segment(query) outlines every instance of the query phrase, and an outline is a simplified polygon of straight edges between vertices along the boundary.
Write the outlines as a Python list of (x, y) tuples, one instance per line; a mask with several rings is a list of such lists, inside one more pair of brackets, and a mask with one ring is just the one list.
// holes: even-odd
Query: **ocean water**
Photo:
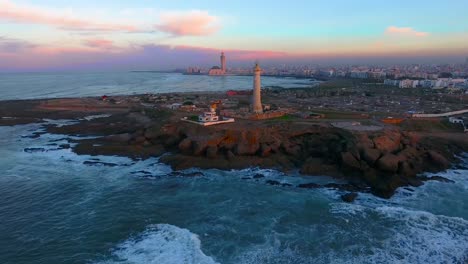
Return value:
[[(169, 176), (170, 168), (154, 159), (136, 161), (125, 158), (102, 156), (97, 157), (79, 156), (66, 149), (57, 149), (56, 144), (66, 143), (68, 139), (60, 135), (45, 134), (38, 138), (27, 137), (42, 129), (40, 124), (0, 127), (0, 233), (0, 264), (40, 263), (138, 264), (275, 263), (466, 263), (468, 259), (468, 170), (454, 169), (437, 174), (452, 179), (455, 183), (428, 182), (424, 186), (410, 190), (402, 189), (389, 201), (361, 193), (354, 204), (343, 203), (339, 197), (342, 192), (329, 189), (308, 190), (266, 185), (265, 180), (273, 179), (294, 184), (313, 181), (331, 181), (324, 177), (301, 177), (295, 174), (285, 175), (277, 171), (252, 168), (238, 171), (202, 170), (204, 176), (191, 178)], [(257, 173), (266, 175), (263, 179), (246, 179)], [(109, 166), (96, 163), (86, 165), (84, 161), (107, 162)]]
[[(18, 73), (12, 74), (0, 73), (0, 100), (25, 99), (50, 98), (97, 96), (108, 95), (125, 95), (151, 93), (182, 92), (213, 91), (219, 91), (251, 89), (253, 84), (253, 80), (251, 76), (217, 76), (195, 75), (185, 75), (177, 73), (137, 72), (111, 72), (109, 73)], [(264, 76), (262, 79), (262, 86), (281, 86), (285, 88), (300, 87), (308, 87), (315, 83), (308, 79), (282, 78)]]

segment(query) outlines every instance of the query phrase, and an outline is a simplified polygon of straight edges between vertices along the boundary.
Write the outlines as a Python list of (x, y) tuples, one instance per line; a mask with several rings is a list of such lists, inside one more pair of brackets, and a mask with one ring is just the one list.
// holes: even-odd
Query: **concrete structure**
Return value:
[(384, 82), (385, 85), (395, 86), (399, 86), (400, 82), (399, 80), (385, 79)]
[(464, 123), (463, 119), (455, 117), (449, 117), (449, 122), (455, 124), (464, 124)]
[(221, 68), (224, 72), (225, 73), (227, 72), (226, 63), (226, 58), (224, 52), (222, 52), (221, 55), (220, 59), (221, 61)]
[(414, 84), (413, 80), (405, 79), (407, 80), (401, 80), (399, 84), (399, 88), (412, 88), (413, 86), (413, 82)]
[(367, 79), (368, 77), (368, 72), (366, 71), (351, 71), (350, 76), (350, 78)]
[(204, 113), (198, 116), (198, 121), (192, 120), (186, 117), (185, 117), (180, 120), (187, 122), (193, 123), (204, 126), (208, 126), (235, 122), (235, 118), (229, 118), (223, 117), (220, 115), (220, 111), (218, 111), (218, 106), (222, 102), (218, 101), (212, 103), (208, 112), (204, 112)]
[(210, 108), (210, 112), (204, 112), (203, 115), (199, 115), (199, 122), (215, 122), (219, 121), (219, 117), (216, 113), (216, 110), (214, 108)]
[(220, 57), (221, 67), (217, 66), (213, 66), (209, 71), (208, 74), (212, 76), (216, 76), (225, 75), (227, 70), (226, 67), (226, 58), (224, 54), (224, 52), (222, 52)]
[(254, 68), (254, 81), (253, 86), (252, 107), (252, 112), (257, 114), (261, 114), (263, 113), (263, 109), (261, 101), (261, 69), (257, 62)]
[(225, 72), (218, 66), (213, 66), (209, 71), (209, 73), (208, 74), (212, 76), (218, 76), (225, 75)]
[(468, 109), (463, 109), (465, 110), (454, 111), (445, 113), (437, 114), (413, 114), (412, 117), (415, 118), (429, 118), (442, 117), (446, 117), (468, 113)]

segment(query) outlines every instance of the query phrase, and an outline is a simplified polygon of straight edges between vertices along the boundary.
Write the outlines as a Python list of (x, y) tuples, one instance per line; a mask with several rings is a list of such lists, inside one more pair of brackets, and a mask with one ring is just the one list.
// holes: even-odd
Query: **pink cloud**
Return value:
[(88, 56), (93, 56), (90, 54), (98, 52), (94, 49), (92, 48), (80, 47), (55, 47), (43, 46), (39, 46), (30, 50), (30, 54), (41, 55), (53, 56), (63, 54), (80, 54)]
[(285, 52), (269, 51), (237, 51), (237, 54), (235, 55), (235, 59), (247, 61), (251, 61), (259, 59), (273, 59), (284, 58), (292, 55), (287, 55), (289, 54)]
[(109, 23), (102, 22), (72, 17), (46, 9), (32, 6), (23, 5), (19, 5), (7, 0), (0, 0), (0, 19), (13, 22), (20, 23), (43, 24), (71, 30), (107, 31), (134, 31), (138, 30), (134, 26)]
[[(219, 64), (219, 57), (221, 50), (204, 47), (157, 45), (135, 45), (113, 49), (95, 48), (101, 44), (105, 46), (112, 43), (101, 39), (89, 41), (92, 46), (86, 45), (73, 47), (49, 46), (42, 46), (18, 40), (13, 40), (0, 37), (0, 42), (9, 43), (5, 45), (0, 45), (0, 71), (39, 71), (76, 70), (80, 71), (125, 70), (174, 69), (192, 66), (209, 67)], [(391, 63), (422, 61), (432, 61), (437, 60), (443, 62), (450, 60), (458, 60), (461, 54), (466, 54), (467, 48), (446, 50), (434, 49), (421, 49), (404, 51), (378, 50), (370, 50), (349, 52), (307, 53), (300, 54), (263, 50), (244, 50), (224, 49), (228, 63), (228, 67), (251, 67), (255, 60), (259, 59), (262, 65), (274, 65), (279, 63), (308, 64), (312, 62), (335, 63), (381, 62)]]
[[(286, 52), (263, 50), (246, 50), (230, 49), (226, 49), (228, 50), (223, 50), (226, 54), (230, 60), (243, 61), (253, 61), (259, 59), (273, 59), (282, 58), (293, 55)], [(207, 56), (218, 56), (221, 51), (218, 49), (202, 47), (198, 47), (181, 45), (171, 47), (173, 50), (184, 51), (190, 51), (194, 52), (195, 51), (202, 54), (207, 54)]]
[(85, 41), (84, 40), (84, 45), (89, 47), (96, 48), (105, 49), (109, 49), (114, 48), (114, 42), (110, 40), (104, 39), (90, 39)]
[(401, 27), (391, 26), (386, 29), (385, 33), (391, 35), (403, 35), (407, 36), (424, 37), (428, 36), (430, 34), (427, 32), (423, 32), (417, 31), (414, 29), (410, 27)]
[(219, 30), (220, 26), (218, 17), (210, 15), (205, 11), (196, 11), (182, 12), (172, 12), (162, 13), (160, 19), (160, 23), (155, 27), (159, 30), (163, 32), (168, 33), (174, 36), (199, 36), (210, 35), (214, 33)]

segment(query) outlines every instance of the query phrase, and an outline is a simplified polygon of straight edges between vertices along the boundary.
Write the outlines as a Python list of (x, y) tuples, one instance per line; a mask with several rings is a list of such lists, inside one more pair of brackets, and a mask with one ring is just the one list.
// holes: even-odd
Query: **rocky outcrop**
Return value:
[(355, 202), (353, 201), (357, 198), (358, 194), (356, 193), (346, 193), (348, 194), (341, 195), (341, 199), (345, 202), (350, 203)]
[(377, 161), (377, 165), (376, 163), (377, 168), (385, 172), (395, 173), (398, 171), (399, 163), (401, 159), (402, 158), (398, 156), (390, 153), (387, 153)]
[[(422, 172), (448, 169), (456, 152), (468, 149), (468, 142), (464, 141), (453, 143), (451, 137), (434, 139), (431, 135), (418, 134), (414, 132), (405, 132), (394, 129), (370, 132), (351, 132), (330, 126), (292, 123), (277, 123), (273, 125), (260, 122), (253, 124), (235, 124), (210, 127), (204, 127), (178, 121), (173, 122), (167, 121), (144, 125), (135, 120), (133, 130), (121, 120), (119, 128), (101, 138), (75, 141), (79, 144), (72, 148), (79, 154), (104, 155), (122, 155), (137, 158), (165, 155), (159, 159), (178, 170), (194, 167), (226, 169), (242, 169), (248, 167), (262, 167), (283, 170), (300, 169), (301, 174), (316, 175), (327, 175), (349, 180), (355, 187), (346, 189), (351, 192), (369, 190), (376, 195), (386, 198), (390, 197), (399, 186), (417, 186), (423, 183), (416, 176)], [(102, 122), (88, 122), (82, 128), (97, 131)], [(75, 133), (79, 132), (79, 125), (71, 125), (68, 131)], [(55, 132), (68, 130), (66, 125), (62, 128), (50, 128)], [(298, 186), (302, 188), (310, 188), (315, 186)], [(126, 116), (132, 120), (136, 117)]]

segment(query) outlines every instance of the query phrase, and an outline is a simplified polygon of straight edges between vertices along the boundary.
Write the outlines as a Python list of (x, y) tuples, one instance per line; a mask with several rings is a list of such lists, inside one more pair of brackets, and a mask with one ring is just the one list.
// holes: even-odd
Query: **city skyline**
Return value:
[[(258, 1), (249, 4), (249, 9), (243, 3), (210, 1), (206, 0), (190, 2), (177, 1), (154, 3), (144, 0), (127, 3), (79, 1), (37, 0), (0, 0), (0, 71), (98, 70), (157, 70), (183, 68), (192, 65), (208, 66), (215, 64), (222, 50), (230, 59), (230, 66), (247, 66), (257, 59), (265, 65), (284, 63), (300, 64), (321, 63), (329, 64), (354, 63), (380, 63), (384, 64), (411, 63), (464, 63), (468, 50), (465, 44), (468, 40), (468, 18), (464, 13), (468, 5), (465, 1), (450, 1), (450, 5), (443, 3), (412, 2), (394, 1), (390, 4), (378, 5), (370, 1), (349, 2), (337, 1), (333, 6), (324, 1), (297, 1), (285, 3)], [(434, 19), (446, 14), (449, 19)]]

